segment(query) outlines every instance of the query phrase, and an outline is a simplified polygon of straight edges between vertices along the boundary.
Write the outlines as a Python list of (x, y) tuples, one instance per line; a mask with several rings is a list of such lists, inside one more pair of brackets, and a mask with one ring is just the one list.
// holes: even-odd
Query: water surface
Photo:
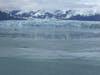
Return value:
[(34, 21), (28, 20), (30, 21), (0, 21), (0, 75), (100, 75), (100, 30), (100, 23), (98, 22), (90, 22), (70, 21), (60, 21), (40, 20), (32, 20)]

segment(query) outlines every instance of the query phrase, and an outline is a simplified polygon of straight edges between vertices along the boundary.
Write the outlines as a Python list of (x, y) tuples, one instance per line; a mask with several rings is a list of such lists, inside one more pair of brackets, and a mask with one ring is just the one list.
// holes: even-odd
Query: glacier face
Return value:
[(100, 38), (100, 30), (99, 32), (100, 26), (100, 22), (91, 22), (87, 21), (89, 22), (72, 21), (68, 20), (70, 21), (66, 21), (62, 20), (64, 21), (52, 20), (43, 20), (39, 19), (41, 20), (27, 20), (19, 21), (21, 20), (17, 21), (19, 20), (15, 21), (17, 20), (13, 21), (12, 20), (10, 21), (0, 21), (0, 37), (16, 37), (14, 38), (19, 37), (29, 38), (38, 39), (60, 39), (64, 40), (71, 39), (85, 39), (96, 38)]

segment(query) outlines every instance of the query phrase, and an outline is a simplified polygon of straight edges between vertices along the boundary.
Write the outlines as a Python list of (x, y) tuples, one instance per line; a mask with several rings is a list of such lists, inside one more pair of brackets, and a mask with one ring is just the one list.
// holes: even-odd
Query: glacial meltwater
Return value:
[(7, 21), (0, 21), (0, 75), (100, 75), (100, 22), (92, 22), (86, 21), (88, 22), (78, 21), (74, 21), (46, 20), (9, 20)]

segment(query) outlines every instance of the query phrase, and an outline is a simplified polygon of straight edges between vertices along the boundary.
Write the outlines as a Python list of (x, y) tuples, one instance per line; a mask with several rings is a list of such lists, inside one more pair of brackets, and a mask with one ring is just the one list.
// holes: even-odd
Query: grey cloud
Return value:
[(100, 1), (100, 0), (95, 0), (97, 1), (91, 0), (0, 0), (0, 9), (4, 9), (2, 10), (6, 9), (4, 10), (9, 9), (7, 10), (16, 9), (20, 9), (29, 10), (44, 9), (66, 9), (71, 8), (71, 9), (86, 8), (92, 8), (96, 7), (96, 8), (100, 7), (99, 3)]

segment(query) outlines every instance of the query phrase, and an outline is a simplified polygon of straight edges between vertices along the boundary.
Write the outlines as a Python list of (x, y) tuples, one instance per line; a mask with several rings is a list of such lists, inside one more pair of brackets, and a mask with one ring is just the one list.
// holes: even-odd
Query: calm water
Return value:
[(29, 20), (31, 21), (0, 21), (0, 75), (100, 75), (100, 22), (92, 22), (64, 21), (41, 20), (33, 20), (35, 21)]

